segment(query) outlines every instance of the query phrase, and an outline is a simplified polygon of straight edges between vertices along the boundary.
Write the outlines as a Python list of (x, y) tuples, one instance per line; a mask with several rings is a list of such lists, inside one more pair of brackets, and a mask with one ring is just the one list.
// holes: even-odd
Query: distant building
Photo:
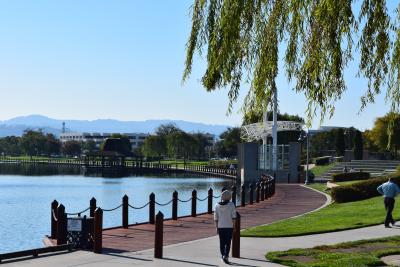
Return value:
[[(71, 132), (67, 132), (65, 133), (61, 133), (60, 135), (60, 139), (62, 143), (69, 141), (73, 141), (84, 142), (89, 141), (91, 140), (95, 142), (97, 147), (99, 147), (101, 143), (103, 143), (107, 137), (108, 138), (109, 138), (114, 134), (110, 133), (91, 133)], [(124, 135), (128, 137), (130, 141), (132, 146), (132, 150), (137, 148), (141, 146), (146, 138), (150, 135), (149, 134), (141, 133), (121, 133), (121, 135)]]
[(323, 132), (328, 132), (335, 129), (340, 129), (340, 128), (344, 129), (347, 127), (331, 126), (322, 126), (318, 129), (313, 129), (315, 130), (311, 129), (309, 130), (309, 134), (312, 135)]

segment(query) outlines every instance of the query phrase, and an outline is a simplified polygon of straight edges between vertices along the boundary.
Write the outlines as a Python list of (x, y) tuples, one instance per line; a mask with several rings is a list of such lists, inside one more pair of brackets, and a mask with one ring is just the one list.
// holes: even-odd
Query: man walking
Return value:
[(398, 185), (391, 179), (393, 178), (389, 178), (388, 182), (384, 183), (377, 188), (378, 192), (384, 196), (384, 203), (387, 214), (386, 215), (385, 223), (385, 227), (390, 228), (390, 224), (394, 225), (395, 223), (394, 218), (393, 220), (392, 212), (394, 208), (396, 194), (400, 193), (400, 189)]
[(220, 246), (221, 260), (227, 264), (230, 264), (228, 256), (229, 254), (231, 244), (233, 229), (233, 221), (236, 217), (236, 212), (235, 205), (231, 201), (231, 194), (229, 190), (224, 190), (221, 195), (221, 202), (217, 203), (215, 207), (214, 215), (214, 219), (216, 224), (216, 226), (220, 241)]

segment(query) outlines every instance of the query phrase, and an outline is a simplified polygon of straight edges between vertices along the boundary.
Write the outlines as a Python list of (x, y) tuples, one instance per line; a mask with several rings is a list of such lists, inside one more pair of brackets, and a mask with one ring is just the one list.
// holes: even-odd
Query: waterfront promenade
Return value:
[[(6, 266), (117, 266), (198, 266), (218, 266), (218, 243), (214, 225), (211, 215), (201, 215), (195, 218), (189, 217), (181, 218), (177, 221), (166, 221), (164, 225), (164, 259), (160, 260), (153, 259), (154, 233), (154, 225), (147, 224), (132, 226), (127, 229), (120, 228), (103, 231), (103, 255), (82, 251), (47, 257), (41, 257), (18, 262), (9, 262)], [(326, 203), (326, 198), (323, 194), (299, 185), (277, 185), (275, 196), (263, 202), (238, 209), (242, 216), (242, 228), (269, 223), (305, 213), (320, 207)], [(255, 257), (254, 253), (264, 248), (260, 246), (256, 251), (253, 247), (253, 242), (248, 240), (255, 240), (259, 242), (267, 239), (256, 239), (242, 238), (241, 253), (242, 258), (234, 260), (245, 265), (239, 266), (266, 266), (263, 257), (265, 251)], [(247, 257), (254, 258), (249, 265)]]

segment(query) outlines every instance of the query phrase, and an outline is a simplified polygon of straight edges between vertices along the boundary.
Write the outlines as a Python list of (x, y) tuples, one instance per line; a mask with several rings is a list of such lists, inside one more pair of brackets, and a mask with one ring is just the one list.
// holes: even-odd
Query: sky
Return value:
[[(58, 119), (107, 119), (130, 120), (165, 119), (184, 120), (211, 124), (240, 125), (242, 117), (240, 108), (248, 86), (244, 84), (241, 94), (232, 114), (227, 116), (227, 90), (223, 89), (208, 93), (201, 86), (200, 80), (206, 65), (202, 58), (197, 57), (189, 80), (182, 85), (181, 79), (184, 67), (185, 48), (191, 25), (190, 8), (194, 0), (165, 1), (97, 0), (0, 0), (0, 121), (23, 115), (39, 114)], [(325, 120), (321, 125), (340, 126), (353, 126), (362, 130), (372, 127), (375, 118), (383, 115), (390, 109), (384, 100), (384, 95), (379, 96), (374, 104), (368, 106), (363, 112), (359, 113), (361, 103), (359, 98), (363, 95), (366, 84), (364, 80), (356, 78), (357, 64), (352, 64), (346, 71), (347, 91), (337, 103), (335, 115), (330, 119)], [(306, 103), (304, 96), (293, 91), (281, 70), (277, 80), (280, 111), (305, 117)], [(313, 128), (319, 128), (319, 117), (313, 121)]]

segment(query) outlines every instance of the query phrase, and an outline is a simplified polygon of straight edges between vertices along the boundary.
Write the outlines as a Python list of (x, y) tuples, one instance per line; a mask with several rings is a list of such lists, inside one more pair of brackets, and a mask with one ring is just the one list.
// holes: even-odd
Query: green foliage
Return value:
[[(384, 266), (384, 263), (380, 259), (381, 257), (389, 255), (399, 254), (400, 236), (376, 239), (362, 240), (358, 241), (342, 243), (334, 245), (324, 246), (320, 246), (312, 248), (302, 249), (293, 249), (286, 251), (270, 252), (265, 257), (273, 262), (283, 264), (289, 266), (316, 266), (325, 267), (360, 266)], [(310, 261), (303, 261), (301, 260), (306, 258)]]
[[(377, 189), (378, 186), (387, 181), (387, 177), (378, 177), (380, 178), (368, 179), (368, 180), (355, 183), (348, 185), (336, 187), (332, 188), (331, 194), (333, 199), (338, 203), (342, 203), (361, 200), (371, 198), (380, 195)], [(400, 176), (393, 177), (395, 182), (400, 183)]]
[(90, 153), (91, 153), (97, 150), (96, 144), (95, 141), (91, 140), (89, 140), (85, 142), (82, 145), (82, 150), (86, 151)]
[(315, 165), (319, 166), (324, 165), (328, 165), (330, 162), (331, 156), (322, 156), (324, 157), (319, 157), (314, 159), (315, 163)]
[(362, 160), (363, 158), (363, 140), (362, 135), (360, 131), (356, 131), (356, 133), (354, 137), (354, 149), (353, 147), (354, 159), (357, 160)]
[(195, 153), (196, 149), (196, 141), (193, 136), (182, 131), (178, 131), (172, 133), (167, 136), (167, 146), (168, 154), (172, 157), (178, 158), (183, 157), (184, 161), (190, 157)]
[(63, 142), (62, 150), (63, 154), (69, 156), (79, 156), (81, 153), (81, 143), (77, 141), (68, 141), (64, 143)]
[(356, 181), (354, 180), (365, 180), (370, 179), (370, 173), (366, 172), (349, 172), (345, 173), (341, 173), (333, 174), (332, 177), (332, 181), (335, 182)]
[[(296, 236), (336, 231), (350, 229), (354, 229), (383, 223), (386, 213), (383, 204), (383, 200), (381, 196), (359, 201), (344, 203), (333, 203), (319, 210), (298, 217), (292, 218), (266, 225), (249, 228), (241, 232), (241, 236), (256, 237), (271, 237), (292, 236)], [(395, 209), (393, 215), (397, 221), (400, 215), (399, 209)]]
[[(296, 92), (303, 92), (308, 102), (307, 117), (309, 123), (319, 109), (323, 120), (325, 114), (333, 115), (335, 101), (341, 98), (347, 88), (343, 73), (354, 54), (360, 52), (359, 75), (369, 82), (361, 101), (363, 107), (369, 102), (373, 102), (376, 95), (380, 93), (383, 87), (388, 84), (387, 98), (391, 103), (392, 110), (398, 110), (400, 102), (400, 38), (399, 19), (390, 18), (386, 0), (362, 0), (361, 9), (354, 9), (353, 1), (343, 0), (307, 1), (290, 0), (284, 1), (258, 1), (198, 0), (194, 0), (192, 12), (192, 28), (187, 44), (187, 52), (183, 80), (187, 79), (191, 73), (194, 53), (206, 53), (207, 67), (202, 79), (203, 86), (209, 91), (228, 86), (229, 107), (227, 111), (231, 111), (232, 103), (236, 101), (243, 81), (251, 83), (243, 107), (245, 113), (264, 111), (271, 102), (276, 88), (280, 53), (284, 55), (284, 69), (289, 80), (294, 82)], [(352, 48), (355, 42), (358, 49)], [(393, 36), (393, 43), (388, 36)], [(285, 52), (278, 49), (284, 48)]]
[[(243, 123), (241, 124), (245, 125), (253, 123), (261, 122), (265, 119), (263, 118), (264, 114), (264, 111), (260, 110), (262, 111), (250, 111), (249, 113), (245, 113), (243, 117)], [(277, 120), (280, 121), (293, 121), (297, 122), (304, 123), (304, 119), (301, 117), (297, 115), (292, 115), (285, 113), (282, 114), (278, 112), (277, 116)], [(268, 111), (266, 115), (267, 122), (272, 120), (273, 111)]]
[(6, 136), (8, 137), (0, 138), (0, 153), (4, 153), (4, 155), (9, 155), (14, 156), (21, 155), (22, 153), (21, 143), (21, 139), (20, 137), (12, 136)]
[(143, 153), (144, 156), (149, 157), (155, 157), (156, 155), (160, 160), (162, 156), (167, 154), (167, 149), (166, 138), (163, 136), (158, 135), (154, 135), (146, 138), (141, 149)]
[(37, 156), (43, 154), (46, 141), (46, 138), (41, 130), (37, 131), (28, 129), (24, 131), (24, 133), (21, 138), (21, 147), (24, 152), (28, 155), (32, 157), (33, 156)]
[(335, 131), (336, 135), (335, 140), (335, 149), (338, 157), (339, 156), (344, 156), (345, 150), (345, 141), (344, 130), (341, 128), (340, 128)]
[[(375, 145), (380, 151), (390, 151), (396, 154), (400, 147), (400, 113), (389, 113), (384, 116), (376, 119), (373, 128), (370, 133), (370, 137), (372, 141)], [(392, 122), (391, 130), (392, 134), (390, 139), (388, 133), (390, 126)]]
[(238, 127), (232, 127), (234, 128), (229, 128), (224, 132), (220, 135), (220, 141), (216, 144), (217, 148), (217, 152), (220, 157), (237, 157), (238, 150), (237, 152), (238, 145), (241, 141), (240, 134), (240, 128)]

